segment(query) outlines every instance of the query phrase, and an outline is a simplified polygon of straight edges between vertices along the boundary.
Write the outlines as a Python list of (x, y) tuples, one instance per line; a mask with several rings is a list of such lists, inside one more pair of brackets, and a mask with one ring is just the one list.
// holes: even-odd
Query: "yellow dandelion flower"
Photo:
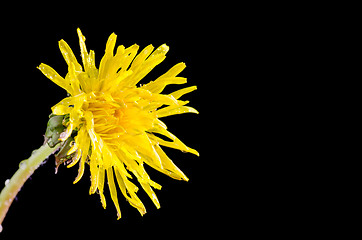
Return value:
[(78, 175), (75, 179), (74, 184), (78, 182), (82, 177), (85, 170), (85, 163), (89, 164), (91, 176), (90, 194), (99, 193), (103, 208), (106, 208), (106, 199), (104, 195), (104, 185), (107, 180), (111, 197), (117, 210), (118, 220), (121, 216), (117, 194), (117, 185), (123, 195), (142, 215), (146, 213), (145, 207), (137, 195), (138, 187), (130, 181), (134, 176), (158, 209), (160, 205), (153, 188), (162, 189), (159, 184), (151, 180), (144, 167), (145, 164), (175, 179), (188, 181), (187, 177), (169, 158), (161, 148), (163, 146), (199, 155), (197, 151), (188, 147), (167, 129), (166, 125), (159, 119), (172, 115), (186, 113), (199, 113), (195, 109), (186, 105), (189, 101), (182, 101), (178, 99), (185, 94), (196, 90), (196, 86), (187, 87), (169, 94), (161, 94), (167, 84), (186, 84), (186, 78), (178, 77), (181, 71), (187, 66), (183, 63), (177, 64), (155, 80), (139, 87), (135, 85), (146, 76), (151, 70), (165, 59), (169, 47), (164, 44), (156, 49), (151, 45), (147, 46), (138, 54), (139, 46), (135, 44), (127, 48), (122, 45), (117, 47), (116, 54), (114, 52), (117, 37), (113, 32), (107, 41), (105, 53), (101, 60), (99, 70), (95, 65), (95, 54), (92, 50), (88, 52), (85, 43), (85, 38), (80, 29), (77, 29), (83, 65), (79, 64), (73, 52), (67, 43), (63, 39), (59, 43), (59, 48), (68, 66), (68, 72), (64, 79), (54, 69), (43, 63), (38, 67), (42, 73), (56, 84), (66, 90), (69, 95), (52, 108), (53, 114), (66, 116), (63, 121), (65, 131), (60, 134), (59, 140), (64, 141), (71, 139), (70, 149), (64, 154), (68, 157), (69, 167), (79, 164)]

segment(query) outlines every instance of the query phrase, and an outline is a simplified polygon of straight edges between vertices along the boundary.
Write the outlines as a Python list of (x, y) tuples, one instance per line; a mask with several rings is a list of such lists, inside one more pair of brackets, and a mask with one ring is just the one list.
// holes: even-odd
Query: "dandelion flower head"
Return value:
[(186, 113), (199, 113), (195, 109), (186, 105), (188, 101), (179, 100), (182, 95), (196, 90), (196, 86), (187, 87), (169, 94), (162, 94), (163, 89), (170, 84), (186, 84), (186, 78), (177, 76), (187, 66), (183, 63), (178, 63), (157, 79), (139, 87), (136, 86), (151, 70), (165, 59), (169, 47), (164, 44), (156, 49), (150, 44), (137, 54), (140, 47), (136, 44), (126, 48), (122, 45), (117, 47), (115, 55), (116, 34), (111, 34), (106, 44), (105, 54), (102, 58), (98, 69), (95, 65), (95, 54), (92, 50), (88, 52), (85, 43), (85, 38), (81, 31), (77, 28), (83, 66), (79, 64), (72, 50), (64, 40), (59, 41), (59, 48), (68, 66), (68, 72), (64, 79), (54, 69), (43, 63), (38, 67), (45, 76), (68, 92), (68, 96), (52, 107), (52, 114), (68, 116), (63, 121), (65, 131), (60, 134), (60, 139), (63, 143), (71, 137), (72, 141), (66, 156), (70, 156), (67, 167), (79, 164), (78, 174), (73, 183), (77, 183), (83, 177), (86, 162), (89, 166), (91, 178), (90, 194), (99, 193), (103, 208), (106, 208), (106, 199), (104, 195), (104, 185), (107, 180), (111, 198), (116, 208), (118, 220), (121, 216), (117, 193), (117, 187), (129, 203), (139, 211), (142, 215), (146, 213), (145, 207), (137, 195), (138, 187), (131, 181), (136, 179), (158, 209), (160, 205), (153, 189), (162, 189), (159, 184), (151, 180), (144, 167), (145, 164), (175, 179), (188, 181), (187, 177), (170, 159), (160, 146), (172, 148), (198, 155), (197, 151), (188, 147), (167, 129), (166, 125), (159, 119), (172, 115)]

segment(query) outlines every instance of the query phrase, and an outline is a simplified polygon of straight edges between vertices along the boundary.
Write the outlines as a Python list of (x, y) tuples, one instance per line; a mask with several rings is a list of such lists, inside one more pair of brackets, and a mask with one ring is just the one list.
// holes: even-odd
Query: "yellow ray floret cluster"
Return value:
[(65, 142), (71, 135), (75, 138), (67, 155), (73, 156), (68, 166), (71, 167), (79, 163), (78, 175), (73, 183), (77, 182), (82, 178), (86, 163), (90, 165), (91, 181), (90, 194), (99, 193), (103, 207), (106, 208), (106, 201), (103, 193), (105, 181), (107, 180), (111, 197), (117, 210), (118, 219), (122, 216), (118, 203), (116, 182), (123, 195), (133, 207), (137, 208), (142, 215), (146, 213), (146, 209), (136, 194), (139, 188), (129, 180), (135, 177), (156, 206), (160, 207), (159, 202), (152, 188), (161, 189), (160, 185), (150, 179), (144, 168), (144, 163), (176, 180), (188, 180), (184, 173), (170, 160), (160, 146), (164, 146), (199, 155), (197, 151), (186, 146), (174, 135), (168, 131), (166, 126), (159, 118), (185, 113), (199, 113), (193, 108), (185, 105), (189, 102), (178, 100), (181, 96), (192, 91), (196, 90), (196, 86), (187, 87), (166, 95), (161, 93), (167, 84), (186, 84), (186, 78), (177, 76), (185, 67), (184, 63), (177, 64), (164, 74), (153, 81), (140, 87), (135, 85), (154, 68), (164, 60), (169, 49), (167, 45), (162, 45), (155, 50), (153, 46), (149, 45), (137, 54), (140, 47), (136, 44), (126, 48), (122, 45), (118, 47), (114, 56), (116, 34), (111, 34), (107, 42), (105, 52), (98, 70), (95, 65), (95, 53), (86, 49), (85, 38), (78, 28), (79, 41), (83, 66), (79, 64), (69, 45), (63, 39), (59, 43), (59, 47), (68, 67), (68, 73), (64, 79), (55, 70), (46, 64), (42, 64), (38, 67), (46, 77), (67, 91), (69, 95), (52, 108), (53, 115), (69, 115), (69, 119), (66, 123), (66, 129), (60, 136), (60, 140)]

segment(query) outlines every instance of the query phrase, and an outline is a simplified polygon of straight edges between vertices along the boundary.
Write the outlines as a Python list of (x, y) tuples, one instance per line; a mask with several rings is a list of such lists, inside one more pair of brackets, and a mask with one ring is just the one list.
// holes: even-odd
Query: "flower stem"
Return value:
[(10, 180), (6, 180), (4, 189), (0, 192), (0, 230), (3, 230), (1, 225), (7, 213), (9, 208), (17, 194), (26, 181), (40, 165), (43, 161), (49, 157), (54, 151), (58, 149), (59, 144), (52, 148), (50, 148), (46, 143), (38, 149), (33, 152), (29, 159), (23, 161), (19, 164), (19, 168)]

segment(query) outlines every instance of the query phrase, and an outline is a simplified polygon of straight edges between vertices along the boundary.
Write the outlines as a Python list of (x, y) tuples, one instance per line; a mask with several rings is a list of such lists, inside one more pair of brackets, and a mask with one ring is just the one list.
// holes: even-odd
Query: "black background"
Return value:
[(138, 238), (149, 236), (156, 236), (161, 239), (191, 236), (195, 234), (203, 234), (203, 225), (213, 217), (216, 211), (211, 204), (214, 198), (211, 193), (210, 173), (207, 168), (212, 164), (203, 155), (208, 150), (201, 147), (201, 137), (204, 133), (201, 123), (203, 110), (201, 105), (202, 83), (208, 81), (203, 75), (212, 65), (206, 64), (212, 60), (204, 57), (203, 53), (210, 51), (203, 20), (195, 22), (182, 21), (166, 24), (167, 18), (158, 23), (151, 23), (145, 20), (140, 23), (133, 19), (125, 19), (121, 17), (116, 21), (99, 23), (48, 23), (31, 21), (12, 24), (1, 29), (4, 36), (1, 40), (2, 52), (2, 91), (1, 98), (2, 106), (1, 117), (3, 142), (1, 150), (7, 153), (1, 158), (0, 173), (0, 186), (17, 170), (20, 161), (29, 157), (32, 151), (42, 145), (50, 108), (66, 96), (66, 92), (46, 78), (36, 67), (41, 63), (45, 63), (53, 67), (61, 75), (65, 77), (67, 66), (58, 48), (58, 41), (64, 39), (70, 46), (81, 63), (76, 27), (80, 27), (85, 36), (88, 50), (95, 50), (97, 67), (104, 52), (106, 41), (112, 32), (117, 33), (117, 46), (121, 44), (127, 47), (136, 42), (141, 49), (152, 43), (155, 48), (164, 43), (170, 47), (167, 58), (146, 77), (144, 83), (154, 79), (179, 62), (186, 62), (187, 68), (179, 75), (188, 78), (188, 83), (180, 86), (173, 86), (165, 89), (166, 94), (182, 87), (197, 85), (199, 90), (186, 95), (182, 99), (191, 101), (189, 105), (199, 110), (200, 115), (186, 114), (168, 117), (163, 119), (170, 131), (180, 138), (185, 144), (200, 151), (200, 157), (172, 149), (163, 148), (174, 162), (189, 178), (189, 182), (174, 180), (148, 167), (146, 169), (153, 180), (162, 185), (162, 191), (155, 190), (161, 205), (158, 211), (141, 187), (138, 193), (148, 212), (142, 217), (135, 208), (131, 207), (119, 192), (119, 199), (122, 216), (121, 220), (116, 221), (116, 210), (106, 187), (107, 210), (103, 210), (98, 194), (89, 195), (89, 168), (86, 167), (85, 175), (76, 185), (72, 183), (77, 174), (77, 165), (72, 168), (60, 167), (58, 174), (54, 174), (54, 156), (50, 157), (46, 163), (38, 169), (26, 183), (13, 203), (3, 223), (3, 231), (0, 235), (0, 239), (18, 239), (25, 233), (29, 236), (35, 236), (39, 239), (47, 239), (51, 237), (85, 237), (95, 238), (96, 236), (125, 238), (134, 236)]

